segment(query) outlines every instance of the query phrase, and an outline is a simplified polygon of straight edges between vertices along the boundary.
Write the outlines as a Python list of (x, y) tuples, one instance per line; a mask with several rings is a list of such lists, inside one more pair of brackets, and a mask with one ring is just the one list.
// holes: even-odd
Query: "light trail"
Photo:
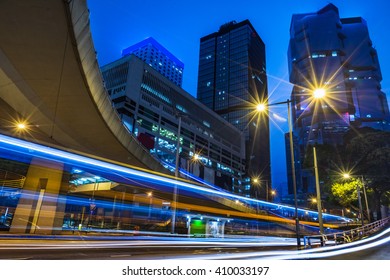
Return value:
[(380, 239), (384, 236), (390, 234), (390, 227), (384, 231), (376, 235), (350, 243), (342, 244), (334, 246), (314, 248), (312, 249), (305, 249), (300, 251), (294, 250), (295, 251), (280, 250), (266, 251), (262, 252), (240, 253), (234, 253), (222, 255), (217, 254), (198, 257), (189, 257), (188, 259), (200, 259), (204, 260), (208, 259), (212, 260), (233, 259), (249, 259), (253, 260), (258, 259), (286, 260), (301, 259), (310, 259), (327, 258), (374, 248), (384, 244), (390, 242), (390, 236)]
[(296, 244), (294, 239), (290, 240), (282, 238), (277, 242), (273, 237), (271, 241), (261, 241), (261, 237), (256, 240), (258, 241), (246, 242), (241, 242), (239, 238), (234, 241), (230, 239), (223, 241), (215, 241), (173, 240), (170, 238), (172, 240), (168, 241), (166, 239), (151, 241), (145, 240), (123, 241), (54, 241), (57, 243), (46, 243), (42, 244), (41, 242), (47, 242), (46, 240), (38, 242), (38, 241), (28, 243), (24, 242), (5, 243), (0, 245), (0, 250), (32, 250), (41, 249), (45, 250), (56, 249), (75, 249), (96, 248), (100, 249), (109, 248), (151, 248), (155, 247), (170, 248), (184, 247), (187, 248), (211, 248), (222, 247), (229, 248), (233, 247), (238, 248), (266, 247), (285, 246), (289, 246), (294, 247)]
[[(225, 197), (236, 200), (243, 201), (247, 203), (257, 203), (271, 208), (282, 209), (295, 210), (295, 208), (291, 206), (278, 204), (241, 196), (223, 191), (204, 187), (189, 182), (184, 180), (179, 180), (174, 177), (153, 172), (134, 168), (135, 167), (127, 167), (112, 163), (87, 157), (53, 148), (44, 146), (3, 135), (0, 135), (0, 142), (11, 146), (15, 149), (23, 149), (23, 152), (31, 156), (44, 157), (43, 155), (54, 157), (54, 160), (60, 160), (64, 162), (74, 161), (75, 162), (89, 165), (99, 169), (102, 168), (110, 172), (115, 171), (137, 179), (139, 181), (144, 181), (172, 188), (176, 185), (188, 190), (199, 192), (209, 195), (216, 195)], [(349, 218), (324, 213), (323, 216), (340, 221), (349, 222)], [(314, 211), (306, 209), (297, 209), (302, 214), (318, 215), (318, 213)], [(309, 223), (314, 225), (315, 223)]]

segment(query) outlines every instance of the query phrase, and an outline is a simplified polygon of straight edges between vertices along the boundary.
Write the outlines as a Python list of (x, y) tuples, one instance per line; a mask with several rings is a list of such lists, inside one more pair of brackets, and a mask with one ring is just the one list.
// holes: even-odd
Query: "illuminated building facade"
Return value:
[[(176, 164), (175, 159), (179, 126), (179, 116), (181, 125), (180, 134), (180, 168), (210, 183), (236, 193), (247, 195), (247, 191), (240, 180), (245, 169), (245, 152), (244, 139), (241, 131), (236, 128), (202, 104), (198, 100), (166, 78), (145, 62), (133, 55), (129, 55), (102, 67), (102, 71), (106, 87), (113, 103), (125, 125), (144, 145), (154, 155), (164, 163), (174, 168)], [(196, 153), (198, 160), (193, 160)]]
[(246, 146), (246, 172), (247, 178), (257, 177), (271, 185), (271, 179), (269, 129), (269, 119), (267, 115), (254, 116), (254, 104), (261, 102), (267, 102), (268, 98), (266, 72), (265, 45), (248, 19), (238, 23), (234, 21), (222, 25), (219, 30), (200, 39), (200, 46), (197, 99), (242, 131), (245, 136)]
[(154, 39), (154, 38), (150, 37), (134, 45), (127, 48), (122, 51), (122, 56), (126, 56), (132, 54), (138, 57), (170, 80), (177, 85), (181, 87), (182, 85), (183, 76), (184, 64), (170, 52), (160, 44)]
[[(288, 53), (290, 81), (294, 86), (292, 93), (293, 107), (293, 117), (295, 121), (295, 130), (300, 140), (301, 145), (318, 143), (341, 144), (343, 135), (351, 126), (358, 127), (367, 126), (378, 129), (385, 130), (389, 129), (389, 109), (385, 93), (381, 91), (380, 83), (382, 79), (377, 53), (373, 47), (369, 35), (366, 21), (360, 17), (352, 18), (340, 18), (338, 10), (334, 5), (330, 4), (315, 13), (293, 15), (290, 32), (291, 36)], [(322, 88), (326, 90), (326, 97), (315, 103), (311, 96), (315, 88)]]
[[(291, 96), (294, 125), (294, 132), (301, 157), (296, 165), (304, 158), (305, 150), (308, 145), (321, 144), (339, 145), (343, 143), (343, 136), (352, 127), (370, 127), (381, 130), (389, 130), (390, 115), (385, 93), (381, 91), (381, 83), (382, 77), (377, 53), (370, 38), (366, 21), (362, 17), (346, 18), (340, 18), (338, 9), (333, 4), (329, 4), (317, 12), (293, 15), (290, 28), (290, 41), (288, 50), (289, 80), (294, 85)], [(320, 88), (325, 90), (324, 98), (313, 98), (314, 91)], [(303, 184), (299, 191), (307, 191), (309, 182), (307, 182), (308, 178), (303, 178)], [(288, 166), (289, 171), (292, 166)]]

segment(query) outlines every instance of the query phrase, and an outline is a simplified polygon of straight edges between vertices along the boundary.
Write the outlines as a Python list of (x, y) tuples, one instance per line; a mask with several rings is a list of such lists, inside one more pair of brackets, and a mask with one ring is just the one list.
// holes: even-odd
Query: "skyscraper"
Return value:
[[(267, 101), (268, 97), (267, 86), (265, 52), (265, 45), (248, 19), (238, 23), (234, 21), (222, 25), (217, 32), (205, 36), (200, 39), (200, 48), (197, 99), (213, 110), (239, 129), (244, 132), (246, 143), (246, 178), (247, 190), (251, 188), (250, 178), (256, 177), (265, 182), (270, 184), (270, 153), (269, 130), (269, 120), (267, 115), (254, 115), (254, 104)], [(252, 196), (256, 191), (252, 190)]]
[[(292, 92), (294, 131), (302, 160), (305, 153), (305, 146), (317, 144), (343, 144), (343, 137), (350, 128), (366, 126), (382, 130), (390, 130), (389, 120), (390, 121), (389, 109), (385, 93), (381, 91), (381, 83), (382, 77), (377, 53), (370, 38), (366, 21), (362, 17), (346, 18), (340, 18), (338, 8), (332, 4), (329, 4), (317, 12), (293, 15), (290, 28), (290, 40), (288, 54), (290, 81), (294, 86)], [(321, 98), (314, 98), (315, 93), (325, 96)], [(302, 190), (307, 189), (304, 179)]]
[[(360, 17), (350, 18), (340, 18), (338, 9), (332, 3), (315, 13), (293, 15), (290, 32), (290, 41), (288, 54), (290, 81), (294, 86), (292, 93), (293, 107), (293, 116), (295, 120), (295, 131), (302, 145), (313, 143), (341, 144), (343, 135), (351, 126), (355, 127), (368, 126), (379, 129), (389, 129), (389, 110), (385, 93), (382, 92), (380, 83), (382, 79), (377, 53), (373, 47), (369, 35), (366, 21)], [(316, 100), (311, 96), (315, 90), (320, 88), (325, 90), (325, 98)]]
[(184, 65), (183, 63), (153, 38), (150, 37), (134, 45), (127, 48), (122, 51), (122, 56), (126, 56), (132, 54), (138, 57), (156, 70), (178, 86), (181, 87), (182, 85)]

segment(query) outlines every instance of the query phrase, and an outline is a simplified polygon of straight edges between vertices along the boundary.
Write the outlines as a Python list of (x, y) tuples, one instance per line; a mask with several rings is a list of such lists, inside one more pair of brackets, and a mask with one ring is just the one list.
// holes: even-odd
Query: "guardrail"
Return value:
[(349, 243), (363, 238), (368, 236), (376, 232), (385, 226), (390, 222), (390, 217), (373, 222), (364, 226), (355, 228), (350, 230), (340, 232), (328, 234), (316, 235), (304, 236), (304, 248), (311, 248), (314, 246), (319, 246), (336, 245), (345, 243)]

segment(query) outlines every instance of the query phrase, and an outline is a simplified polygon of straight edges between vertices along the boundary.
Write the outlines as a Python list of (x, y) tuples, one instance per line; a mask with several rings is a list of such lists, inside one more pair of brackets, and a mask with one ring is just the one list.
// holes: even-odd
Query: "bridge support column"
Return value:
[(61, 163), (35, 158), (31, 162), (28, 170), (25, 182), (19, 202), (15, 211), (10, 230), (11, 233), (46, 234), (55, 234), (61, 232), (63, 222), (65, 207), (65, 197), (60, 194), (65, 194), (68, 188), (69, 182), (68, 176), (64, 176), (63, 167), (65, 166)]

